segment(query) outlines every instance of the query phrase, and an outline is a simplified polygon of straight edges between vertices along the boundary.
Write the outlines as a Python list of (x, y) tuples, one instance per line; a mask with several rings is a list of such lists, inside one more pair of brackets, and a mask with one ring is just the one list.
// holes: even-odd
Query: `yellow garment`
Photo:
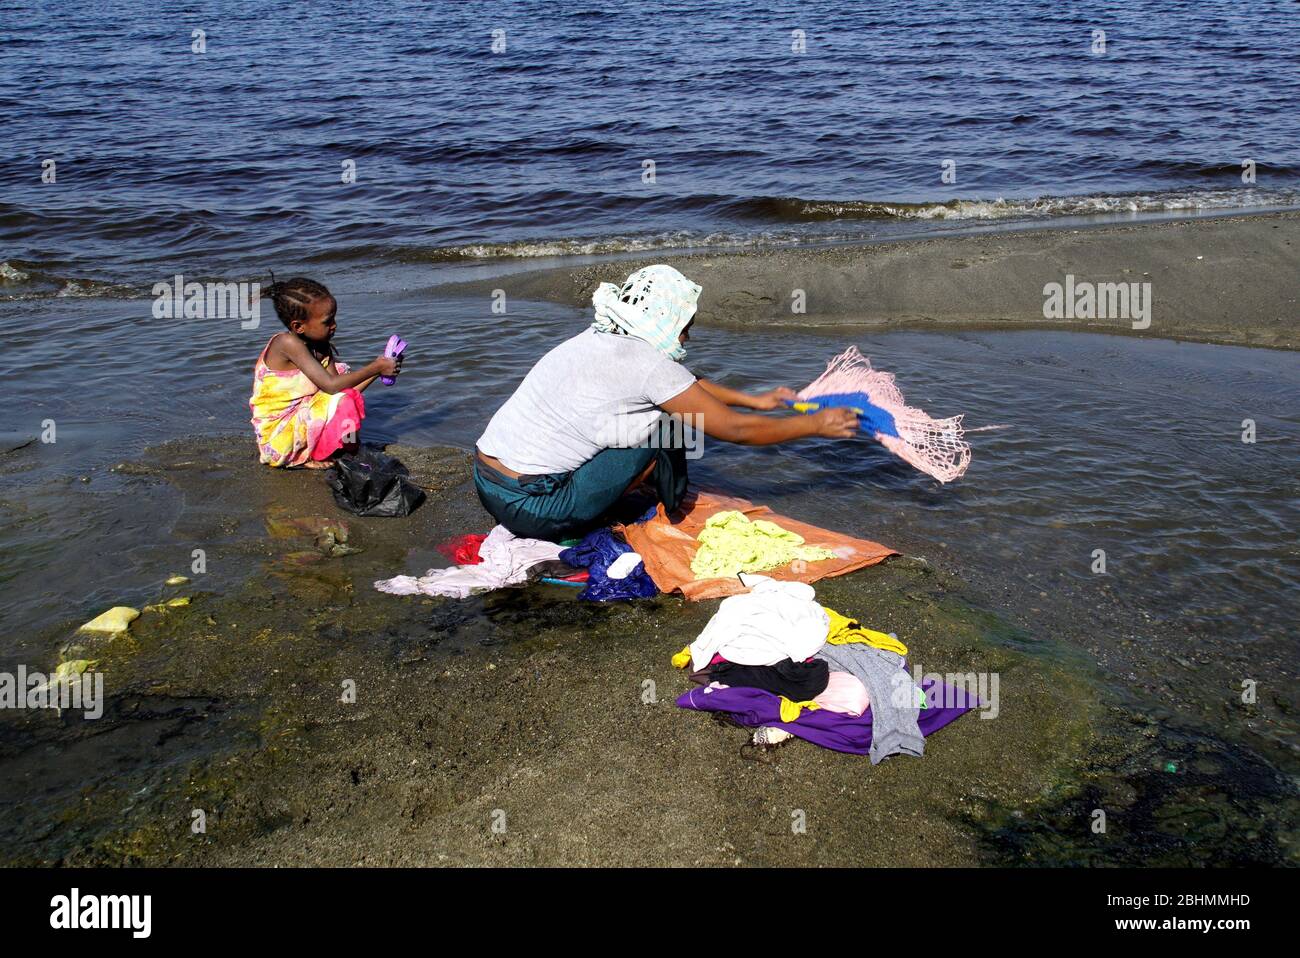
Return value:
[(804, 709), (813, 710), (818, 710), (822, 707), (813, 700), (801, 702), (795, 702), (784, 696), (780, 696), (780, 716), (782, 722), (792, 722), (796, 720)]
[(823, 610), (828, 614), (830, 622), (827, 639), (828, 644), (839, 645), (858, 643), (867, 644), (874, 647), (906, 656), (908, 652), (907, 647), (899, 640), (885, 633), (862, 627), (859, 623), (824, 606)]
[(672, 656), (672, 665), (677, 668), (685, 668), (690, 664), (692, 657), (689, 645), (683, 649), (684, 650)]
[(742, 572), (761, 572), (786, 565), (795, 560), (816, 561), (837, 557), (831, 550), (805, 545), (802, 537), (767, 520), (752, 521), (739, 510), (727, 510), (716, 513), (708, 519), (697, 537), (699, 547), (691, 562), (691, 572), (699, 579), (733, 577)]

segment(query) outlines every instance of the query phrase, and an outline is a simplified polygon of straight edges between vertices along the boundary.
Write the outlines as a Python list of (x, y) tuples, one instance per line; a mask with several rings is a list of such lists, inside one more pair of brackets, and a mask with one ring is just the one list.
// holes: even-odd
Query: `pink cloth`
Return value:
[(333, 414), (322, 429), (316, 443), (311, 452), (311, 458), (318, 461), (325, 460), (344, 447), (355, 448), (359, 441), (359, 430), (364, 417), (364, 401), (361, 393), (353, 387), (343, 390)]
[(907, 406), (893, 374), (874, 369), (856, 346), (852, 346), (831, 360), (822, 376), (797, 394), (799, 400), (816, 401), (824, 397), (832, 406), (860, 406), (862, 398), (884, 416), (870, 414), (871, 410), (863, 409), (864, 416), (860, 423), (893, 454), (943, 483), (953, 481), (965, 473), (971, 458), (971, 446), (965, 441), (961, 415), (937, 421), (921, 410)]
[(859, 679), (850, 673), (832, 670), (829, 674), (829, 681), (826, 689), (812, 700), (825, 709), (854, 717), (861, 716), (869, 706), (869, 696), (865, 687)]

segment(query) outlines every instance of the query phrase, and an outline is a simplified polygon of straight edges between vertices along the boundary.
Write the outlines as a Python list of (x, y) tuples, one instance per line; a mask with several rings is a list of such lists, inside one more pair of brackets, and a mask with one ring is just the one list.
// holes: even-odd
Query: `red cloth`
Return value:
[(486, 534), (467, 534), (452, 539), (436, 547), (439, 552), (457, 565), (474, 565), (482, 562), (479, 552), (482, 543), (486, 538)]
[(343, 390), (334, 413), (324, 426), (311, 453), (311, 459), (318, 461), (325, 460), (341, 449), (355, 450), (359, 442), (359, 432), (364, 416), (364, 401), (361, 393), (353, 387)]

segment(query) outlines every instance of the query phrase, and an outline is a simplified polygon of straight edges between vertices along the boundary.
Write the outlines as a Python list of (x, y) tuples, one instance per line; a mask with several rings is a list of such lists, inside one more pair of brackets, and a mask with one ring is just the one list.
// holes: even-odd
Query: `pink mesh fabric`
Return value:
[(898, 437), (876, 434), (876, 438), (893, 454), (945, 484), (963, 475), (970, 462), (971, 448), (964, 438), (961, 415), (937, 421), (921, 410), (907, 406), (892, 374), (873, 369), (869, 360), (853, 345), (829, 362), (826, 371), (816, 380), (797, 394), (800, 400), (816, 401), (819, 396), (859, 392), (865, 393), (872, 402), (893, 415)]

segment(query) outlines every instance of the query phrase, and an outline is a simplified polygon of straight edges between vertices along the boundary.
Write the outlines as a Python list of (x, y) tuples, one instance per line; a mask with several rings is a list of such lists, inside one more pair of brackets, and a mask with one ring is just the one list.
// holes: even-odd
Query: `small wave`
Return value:
[(1026, 199), (961, 199), (919, 203), (858, 200), (806, 200), (794, 198), (766, 198), (745, 202), (748, 209), (760, 217), (799, 222), (839, 220), (994, 220), (1134, 212), (1142, 213), (1300, 206), (1300, 190), (1233, 189), (1229, 190), (1192, 190), (1110, 195), (1043, 196)]
[[(419, 263), (469, 260), (590, 256), (671, 250), (747, 248), (862, 241), (876, 235), (866, 224), (870, 222), (981, 221), (1027, 221), (1070, 216), (1242, 210), (1264, 208), (1300, 207), (1300, 191), (1247, 190), (1171, 191), (1167, 193), (1045, 197), (1026, 199), (968, 199), (915, 203), (864, 201), (833, 201), (774, 198), (742, 199), (714, 206), (734, 215), (743, 212), (742, 218), (767, 220), (772, 225), (767, 229), (701, 232), (681, 230), (650, 234), (538, 239), (491, 243), (476, 243), (442, 247), (400, 248), (393, 254), (397, 261)], [(842, 229), (810, 229), (810, 224), (843, 224)]]
[(87, 281), (80, 281), (68, 280), (56, 293), (56, 297), (82, 297), (103, 295), (100, 285)]
[(148, 287), (141, 288), (126, 283), (98, 280), (84, 277), (72, 278), (52, 274), (35, 267), (20, 269), (7, 262), (0, 262), (0, 302), (10, 302), (56, 298), (97, 298), (132, 299), (148, 295)]
[(468, 259), (567, 257), (589, 255), (604, 255), (670, 249), (761, 246), (793, 241), (796, 237), (784, 237), (771, 234), (708, 233), (704, 234), (685, 231), (676, 231), (643, 236), (619, 236), (520, 241), (490, 244), (474, 244), (418, 250), (403, 250), (398, 259), (411, 262), (450, 261)]
[[(1179, 190), (1147, 193), (1052, 196), (912, 202), (692, 195), (674, 200), (674, 207), (704, 206), (713, 217), (730, 222), (730, 228), (707, 230), (679, 229), (646, 233), (544, 238), (438, 246), (388, 243), (329, 247), (314, 255), (315, 261), (382, 261), (413, 264), (429, 264), (501, 259), (539, 259), (647, 253), (661, 250), (748, 249), (861, 242), (881, 238), (901, 238), (917, 229), (906, 224), (947, 223), (960, 231), (962, 223), (1003, 222), (1009, 225), (1075, 216), (1215, 212), (1269, 208), (1300, 208), (1300, 190), (1247, 189)], [(134, 284), (55, 274), (36, 263), (0, 262), (0, 301), (51, 298), (145, 298), (157, 278), (138, 278)], [(201, 281), (226, 281), (229, 277), (186, 276)]]
[(16, 283), (23, 282), (29, 279), (30, 274), (22, 270), (12, 266), (7, 262), (0, 262), (0, 283)]

